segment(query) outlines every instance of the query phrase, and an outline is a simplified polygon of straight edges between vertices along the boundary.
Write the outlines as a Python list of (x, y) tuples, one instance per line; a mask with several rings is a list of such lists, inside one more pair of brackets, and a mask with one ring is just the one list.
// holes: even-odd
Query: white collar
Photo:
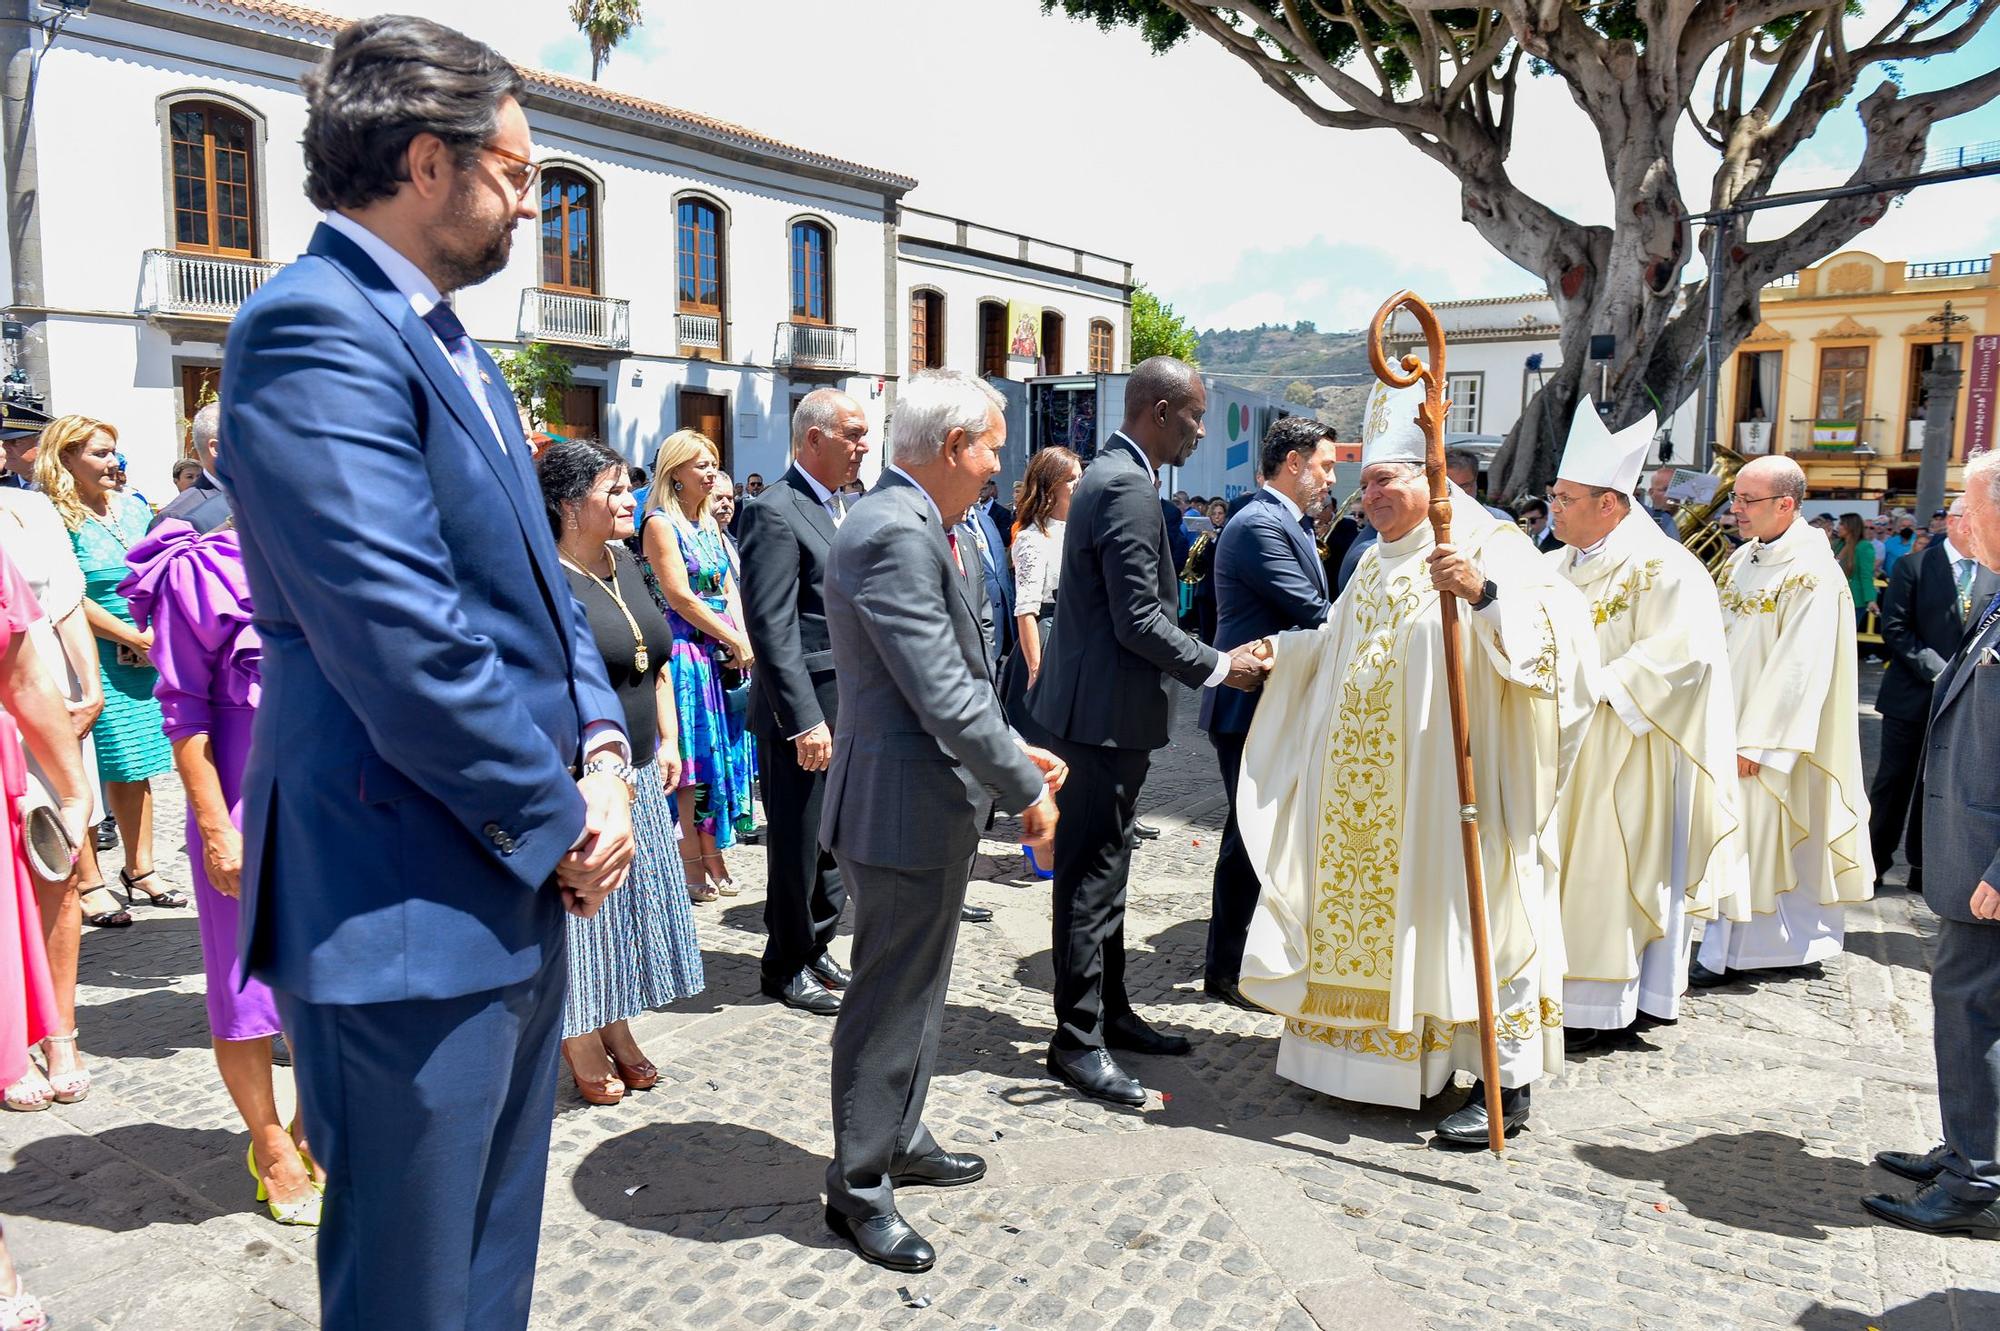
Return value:
[(1157, 485), (1158, 473), (1150, 459), (1139, 445), (1121, 430), (1114, 432), (1110, 443), (1122, 442), (1146, 468)]
[(324, 223), (356, 244), (381, 270), (421, 318), (445, 299), (431, 280), (407, 257), (358, 221), (342, 213), (330, 210), (323, 214)]
[(935, 500), (925, 488), (898, 465), (890, 464), (884, 469), (903, 478), (923, 496), (942, 527), (949, 531), (953, 524), (946, 524)]
[(1607, 533), (1604, 537), (1589, 547), (1576, 549), (1573, 561), (1573, 566), (1579, 566), (1602, 552), (1611, 537), (1611, 533)]
[(794, 463), (793, 468), (806, 482), (815, 495), (822, 506), (830, 503), (833, 497), (833, 491), (823, 485), (806, 469)]
[(1303, 520), (1303, 511), (1288, 495), (1272, 486), (1267, 485), (1261, 488), (1273, 496), (1283, 507), (1295, 524)]
[(1959, 550), (1947, 536), (1944, 543), (1944, 547), (1948, 561), (1955, 568), (1959, 563), (1972, 559), (1969, 555)]

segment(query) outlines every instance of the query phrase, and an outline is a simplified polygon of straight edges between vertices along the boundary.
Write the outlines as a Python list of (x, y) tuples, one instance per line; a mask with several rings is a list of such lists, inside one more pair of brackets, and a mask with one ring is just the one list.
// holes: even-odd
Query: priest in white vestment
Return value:
[[(1453, 489), (1453, 546), (1438, 547), (1429, 523), (1423, 434), (1415, 415), (1423, 390), (1377, 391), (1367, 410), (1362, 501), (1379, 535), (1323, 627), (1272, 638), (1273, 667), (1246, 741), (1237, 804), (1239, 826), (1262, 886), (1240, 979), (1245, 996), (1287, 1018), (1276, 1067), (1280, 1076), (1342, 1099), (1414, 1108), (1449, 1085), (1458, 1070), (1481, 1074), (1478, 1009), (1442, 641), (1441, 595), (1458, 596), (1482, 862), (1491, 923), (1505, 1128), (1525, 1122), (1530, 1082), (1563, 1064), (1561, 991), (1564, 968), (1555, 838), (1549, 825), (1561, 781), (1591, 714), (1595, 651), (1582, 603), (1519, 531)], [(1477, 1086), (1470, 1101), (1438, 1126), (1445, 1140), (1485, 1145), (1488, 1111)]]
[(1806, 479), (1794, 460), (1780, 456), (1752, 459), (1737, 476), (1731, 506), (1747, 542), (1734, 552), (1718, 582), (1736, 701), (1740, 817), (1748, 874), (1748, 922), (1716, 921), (1707, 927), (1689, 980), (1696, 985), (1720, 984), (1730, 971), (1801, 966), (1839, 954), (1844, 941), (1844, 904), (1869, 899), (1875, 879), (1859, 741), (1855, 609), (1846, 579), (1825, 537), (1800, 515)]
[(1586, 1048), (1646, 1016), (1677, 1020), (1691, 957), (1692, 920), (1724, 912), (1743, 919), (1744, 866), (1737, 837), (1735, 704), (1715, 583), (1701, 562), (1664, 533), (1632, 495), (1655, 431), (1652, 414), (1614, 435), (1587, 397), (1577, 411), (1550, 500), (1557, 535), (1567, 546), (1543, 557), (1586, 598), (1602, 666), (1593, 691), (1601, 700), (1559, 808), (1565, 947), (1564, 1020), (1570, 1049)]

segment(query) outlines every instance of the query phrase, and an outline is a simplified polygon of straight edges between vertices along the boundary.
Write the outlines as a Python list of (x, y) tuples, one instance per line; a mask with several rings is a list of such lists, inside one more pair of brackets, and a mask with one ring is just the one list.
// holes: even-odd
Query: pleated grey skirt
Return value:
[(610, 894), (594, 918), (566, 917), (570, 975), (563, 1027), (564, 1038), (578, 1036), (700, 992), (705, 987), (703, 964), (682, 866), (673, 800), (664, 788), (656, 762), (637, 769), (637, 793), (631, 806), (635, 851), (628, 882)]

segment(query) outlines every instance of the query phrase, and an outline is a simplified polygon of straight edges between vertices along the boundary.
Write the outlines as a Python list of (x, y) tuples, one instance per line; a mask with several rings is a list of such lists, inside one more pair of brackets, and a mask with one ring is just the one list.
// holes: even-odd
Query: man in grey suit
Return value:
[(974, 555), (943, 515), (960, 516), (998, 469), (1005, 428), (1000, 395), (972, 375), (931, 370), (906, 381), (889, 426), (889, 464), (876, 488), (851, 509), (834, 541), (825, 580), (825, 608), (838, 682), (840, 723), (827, 780), (821, 835), (855, 892), (854, 976), (843, 998), (830, 1056), (835, 1149), (828, 1171), (827, 1224), (873, 1262), (901, 1271), (926, 1271), (935, 1251), (896, 1211), (897, 1187), (961, 1185), (984, 1177), (981, 1157), (944, 1151), (923, 1125), (922, 1113), (939, 1037), (960, 910), (988, 804), (1021, 816), (1025, 836), (1046, 837), (1057, 823), (1054, 795), (1067, 773), (1054, 754), (1027, 746), (1005, 722), (972, 598), (978, 586), (965, 572)]
[(1191, 687), (1255, 688), (1269, 669), (1247, 644), (1225, 655), (1176, 626), (1178, 587), (1158, 492), (1158, 468), (1186, 463), (1202, 437), (1206, 395), (1199, 373), (1183, 362), (1163, 355), (1140, 362), (1127, 380), (1124, 421), (1074, 489), (1062, 555), (1061, 597), (1029, 701), (1032, 716), (1052, 737), (1051, 747), (1079, 776), (1063, 796), (1064, 821), (1055, 846), (1053, 949), (1057, 1029), (1046, 1060), (1051, 1072), (1088, 1096), (1127, 1106), (1144, 1104), (1145, 1089), (1110, 1057), (1109, 1049), (1164, 1055), (1190, 1052), (1186, 1038), (1156, 1032), (1135, 1015), (1126, 992), (1123, 923), (1137, 800), (1154, 750), (1168, 743), (1172, 708), (1169, 677)]
[[(1936, 680), (1917, 799), (1922, 821), (1923, 895), (1940, 920), (1932, 971), (1935, 1052), (1944, 1143), (1925, 1154), (1885, 1151), (1875, 1157), (1884, 1168), (1925, 1185), (1907, 1200), (1882, 1193), (1862, 1200), (1867, 1211), (1899, 1225), (1928, 1233), (2000, 1238), (2000, 765), (1994, 762), (1992, 737), (2000, 731), (2000, 594), (1980, 609), (1951, 660)], [(2000, 452), (1986, 452), (1966, 466), (1966, 526), (1972, 555), (1986, 568), (2000, 572)]]
[(221, 418), (220, 402), (211, 402), (197, 411), (190, 425), (191, 438), (201, 470), (189, 487), (167, 503), (148, 524), (149, 531), (170, 519), (188, 522), (200, 533), (208, 533), (231, 518), (230, 502), (215, 475)]

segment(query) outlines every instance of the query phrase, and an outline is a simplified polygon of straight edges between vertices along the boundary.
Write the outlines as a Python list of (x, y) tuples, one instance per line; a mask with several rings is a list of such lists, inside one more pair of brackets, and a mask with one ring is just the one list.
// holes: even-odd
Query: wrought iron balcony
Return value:
[(680, 347), (715, 351), (719, 354), (722, 348), (723, 336), (723, 322), (719, 315), (696, 313), (677, 313), (675, 317), (677, 342)]
[(630, 348), (629, 303), (624, 300), (537, 288), (523, 290), (519, 323), (520, 338), (525, 341), (543, 341), (620, 351)]
[(1880, 456), (1889, 438), (1887, 421), (1880, 417), (1868, 417), (1857, 420), (1838, 420), (1793, 418), (1789, 423), (1791, 428), (1785, 451), (1789, 455), (1811, 458), (1867, 458)]
[(803, 323), (784, 322), (777, 325), (773, 364), (804, 370), (854, 370), (858, 363), (858, 339), (856, 329)]
[(1990, 273), (1992, 264), (1991, 256), (1965, 259), (1911, 262), (1906, 264), (1905, 275), (1907, 279), (1946, 278), (1980, 276)]
[(228, 321), (265, 280), (284, 266), (280, 262), (189, 253), (165, 249), (153, 249), (143, 252), (142, 291), (137, 313), (155, 319)]

